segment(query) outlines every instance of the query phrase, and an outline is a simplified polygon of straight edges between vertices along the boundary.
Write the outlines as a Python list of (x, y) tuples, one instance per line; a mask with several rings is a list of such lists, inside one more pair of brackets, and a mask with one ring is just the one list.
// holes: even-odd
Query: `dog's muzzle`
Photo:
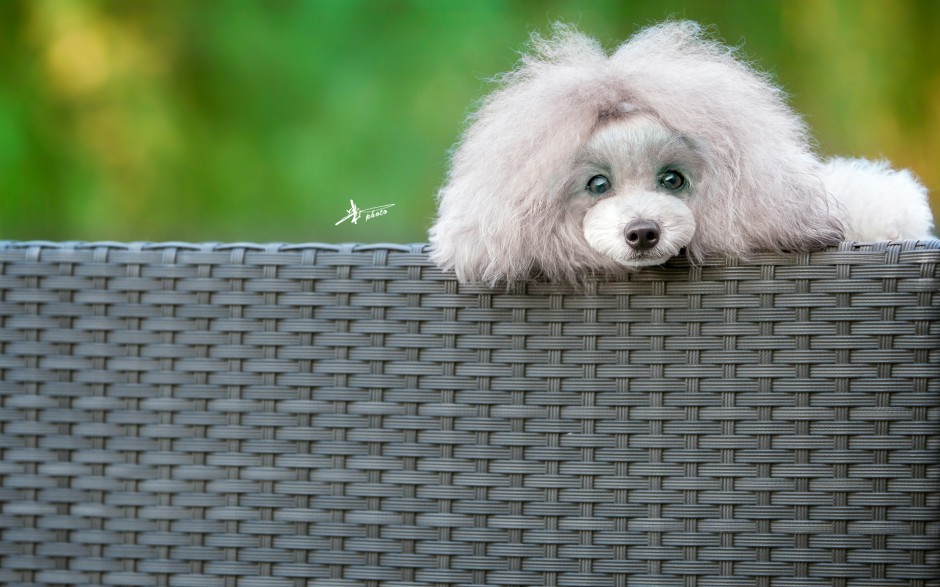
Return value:
[(634, 192), (601, 200), (591, 207), (586, 213), (582, 224), (585, 240), (592, 249), (627, 267), (636, 267), (661, 264), (689, 244), (695, 231), (696, 224), (692, 210), (679, 198), (655, 193)]

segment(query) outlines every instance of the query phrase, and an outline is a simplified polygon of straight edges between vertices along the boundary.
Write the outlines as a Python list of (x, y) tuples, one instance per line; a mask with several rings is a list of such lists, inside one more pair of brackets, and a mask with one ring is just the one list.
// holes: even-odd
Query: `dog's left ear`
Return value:
[(692, 244), (692, 254), (702, 251), (744, 255), (758, 251), (811, 251), (833, 246), (844, 240), (845, 229), (837, 205), (828, 198), (821, 175), (821, 166), (814, 154), (800, 148), (800, 141), (794, 141), (787, 145), (778, 145), (776, 150), (770, 145), (750, 144), (748, 149), (737, 152), (742, 143), (728, 149), (738, 154), (737, 167), (740, 173), (715, 176), (706, 198), (690, 203), (698, 221), (698, 229)]
[(609, 81), (605, 53), (596, 41), (563, 26), (557, 26), (552, 39), (533, 36), (533, 53), (524, 56), (518, 68), (502, 77), (502, 87), (488, 96), (471, 120), (453, 155), (446, 182), (438, 194), (438, 215), (429, 232), (432, 249), (431, 258), (444, 269), (454, 269), (461, 281), (480, 281), (490, 284), (520, 280), (538, 272), (555, 279), (569, 278), (577, 262), (559, 229), (564, 223), (565, 203), (559, 192), (566, 182), (571, 160), (597, 123), (598, 113), (611, 108), (622, 100), (617, 85)]

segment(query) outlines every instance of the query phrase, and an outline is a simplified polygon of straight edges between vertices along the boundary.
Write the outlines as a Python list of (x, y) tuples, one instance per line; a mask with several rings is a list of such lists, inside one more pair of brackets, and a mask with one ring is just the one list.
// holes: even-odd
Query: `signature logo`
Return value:
[(350, 219), (352, 224), (357, 224), (358, 220), (365, 215), (365, 220), (367, 221), (379, 216), (387, 215), (387, 209), (395, 205), (391, 204), (362, 209), (358, 208), (353, 200), (350, 200), (350, 209), (346, 210), (348, 214), (335, 223), (336, 226)]

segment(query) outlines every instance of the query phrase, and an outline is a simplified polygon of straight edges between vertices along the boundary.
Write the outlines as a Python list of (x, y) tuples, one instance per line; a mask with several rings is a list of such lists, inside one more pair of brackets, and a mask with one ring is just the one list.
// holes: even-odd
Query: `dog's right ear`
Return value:
[(501, 87), (485, 98), (455, 149), (445, 184), (438, 193), (439, 213), (429, 233), (432, 249), (431, 258), (442, 268), (455, 271), (459, 280), (492, 283), (524, 279), (536, 271), (553, 278), (567, 278), (572, 264), (563, 262), (567, 248), (556, 235), (566, 204), (560, 195), (575, 153), (586, 140), (601, 114), (622, 101), (622, 94), (607, 76), (606, 55), (597, 42), (565, 26), (556, 25), (554, 36), (550, 39), (532, 36), (533, 53), (524, 56), (517, 68), (501, 77)]

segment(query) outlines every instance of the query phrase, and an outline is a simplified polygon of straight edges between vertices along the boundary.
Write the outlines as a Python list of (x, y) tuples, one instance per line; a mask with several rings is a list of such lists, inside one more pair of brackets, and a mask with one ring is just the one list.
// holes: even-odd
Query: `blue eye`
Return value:
[(586, 188), (589, 193), (596, 196), (600, 195), (608, 191), (611, 187), (611, 183), (609, 179), (602, 175), (596, 175), (588, 181)]
[(683, 175), (677, 171), (673, 170), (665, 170), (659, 177), (659, 184), (663, 187), (671, 191), (676, 191), (682, 189), (687, 183), (687, 181)]

